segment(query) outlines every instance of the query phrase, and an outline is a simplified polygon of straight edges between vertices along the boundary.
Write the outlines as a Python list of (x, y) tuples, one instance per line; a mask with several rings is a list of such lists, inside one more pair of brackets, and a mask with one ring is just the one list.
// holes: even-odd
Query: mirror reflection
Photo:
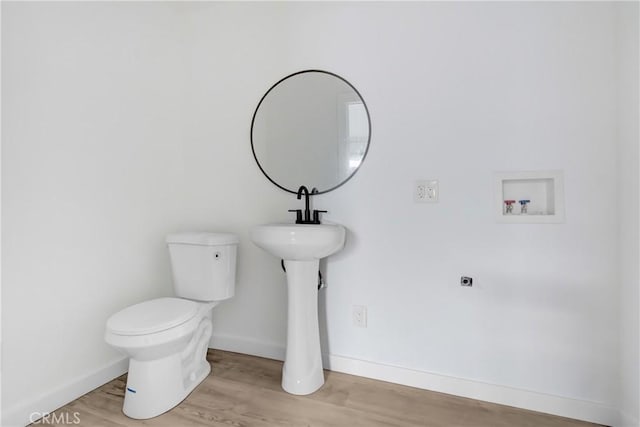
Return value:
[(251, 138), (253, 153), (260, 168), (270, 181), (284, 190), (295, 193), (301, 185), (317, 189), (319, 193), (327, 192), (343, 184), (357, 171), (366, 155), (370, 139), (370, 119), (366, 105), (357, 90), (348, 82), (335, 74), (318, 70), (307, 70), (290, 75), (276, 83), (262, 98), (254, 114), (251, 132)]

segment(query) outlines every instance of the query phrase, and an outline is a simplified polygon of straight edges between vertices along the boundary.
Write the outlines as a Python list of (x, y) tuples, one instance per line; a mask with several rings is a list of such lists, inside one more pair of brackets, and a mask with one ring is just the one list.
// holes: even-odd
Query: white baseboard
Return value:
[(21, 402), (9, 408), (3, 408), (1, 425), (4, 427), (20, 427), (25, 426), (35, 421), (45, 414), (50, 413), (83, 395), (127, 372), (128, 368), (128, 358), (121, 358), (86, 375), (75, 379), (55, 389), (36, 397)]
[[(616, 409), (604, 404), (535, 392), (460, 378), (452, 377), (335, 355), (322, 355), (325, 368), (330, 370), (409, 386), (464, 397), (577, 419), (611, 426), (638, 427), (638, 420), (627, 415), (621, 415)], [(36, 420), (37, 416), (33, 415), (49, 413), (121, 375), (127, 371), (128, 361), (125, 357), (51, 391), (8, 408), (2, 408), (2, 426), (9, 427), (24, 426)], [(214, 335), (210, 343), (211, 348), (236, 352), (279, 360), (284, 360), (285, 347), (279, 344), (230, 336)]]
[(333, 355), (328, 355), (328, 363), (324, 366), (330, 370), (409, 386), (494, 403), (540, 412), (607, 425), (617, 425), (618, 417), (618, 411), (611, 407), (599, 403), (546, 394), (520, 389), (426, 372)]
[[(323, 354), (323, 361), (325, 369), (344, 373), (458, 396), (576, 419), (612, 426), (620, 426), (620, 415), (617, 409), (601, 403), (569, 398), (487, 383), (437, 374), (340, 356)], [(284, 346), (272, 343), (265, 343), (232, 336), (213, 336), (211, 342), (211, 348), (242, 353), (284, 361), (285, 350)]]

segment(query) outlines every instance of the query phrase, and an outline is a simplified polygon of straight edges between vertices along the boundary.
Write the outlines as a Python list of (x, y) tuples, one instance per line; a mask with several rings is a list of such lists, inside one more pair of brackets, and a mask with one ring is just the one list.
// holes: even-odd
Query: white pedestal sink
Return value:
[(284, 260), (286, 270), (288, 294), (288, 311), (287, 344), (282, 383), (283, 389), (292, 394), (303, 395), (310, 394), (319, 389), (324, 383), (320, 345), (317, 302), (318, 298), (318, 276), (319, 260), (341, 250), (345, 240), (345, 229), (341, 225), (333, 224), (268, 224), (254, 227), (250, 233), (252, 241), (259, 247)]

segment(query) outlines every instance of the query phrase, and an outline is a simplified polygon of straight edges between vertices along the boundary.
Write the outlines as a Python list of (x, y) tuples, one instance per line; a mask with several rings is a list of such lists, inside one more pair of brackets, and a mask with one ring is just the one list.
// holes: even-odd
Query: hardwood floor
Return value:
[(317, 392), (307, 396), (296, 396), (285, 393), (280, 386), (282, 362), (251, 356), (209, 349), (208, 359), (212, 364), (212, 373), (185, 401), (167, 413), (149, 420), (134, 420), (128, 418), (121, 412), (126, 379), (124, 375), (81, 397), (56, 411), (52, 420), (64, 420), (60, 426), (73, 424), (74, 419), (80, 422), (75, 425), (95, 427), (130, 426), (184, 427), (199, 426), (241, 427), (294, 426), (317, 426), (374, 427), (378, 426), (479, 427), (547, 427), (594, 426), (594, 424), (433, 392), (329, 371), (325, 371), (326, 384)]

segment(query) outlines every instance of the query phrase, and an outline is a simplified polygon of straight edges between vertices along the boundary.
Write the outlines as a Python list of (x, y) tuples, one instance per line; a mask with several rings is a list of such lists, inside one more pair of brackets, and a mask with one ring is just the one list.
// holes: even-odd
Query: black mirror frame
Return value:
[[(284, 187), (273, 180), (262, 167), (257, 157), (254, 145), (253, 134), (255, 119), (261, 105), (270, 92), (285, 80), (301, 74), (314, 72), (328, 74), (341, 80), (349, 86), (358, 96), (362, 102), (367, 115), (368, 127), (368, 137), (366, 147), (363, 155), (360, 164), (348, 177), (338, 184), (326, 190), (320, 191), (313, 194), (323, 194), (335, 190), (347, 182), (357, 173), (365, 159), (369, 150), (371, 139), (371, 118), (367, 105), (359, 91), (348, 81), (342, 77), (332, 72), (316, 69), (310, 69), (299, 71), (286, 76), (278, 81), (267, 90), (260, 100), (254, 112), (251, 123), (250, 136), (252, 152), (257, 165), (270, 182), (285, 191), (293, 194), (297, 194), (298, 188), (294, 189), (289, 189)], [(313, 185), (310, 183), (301, 183), (298, 185)]]

